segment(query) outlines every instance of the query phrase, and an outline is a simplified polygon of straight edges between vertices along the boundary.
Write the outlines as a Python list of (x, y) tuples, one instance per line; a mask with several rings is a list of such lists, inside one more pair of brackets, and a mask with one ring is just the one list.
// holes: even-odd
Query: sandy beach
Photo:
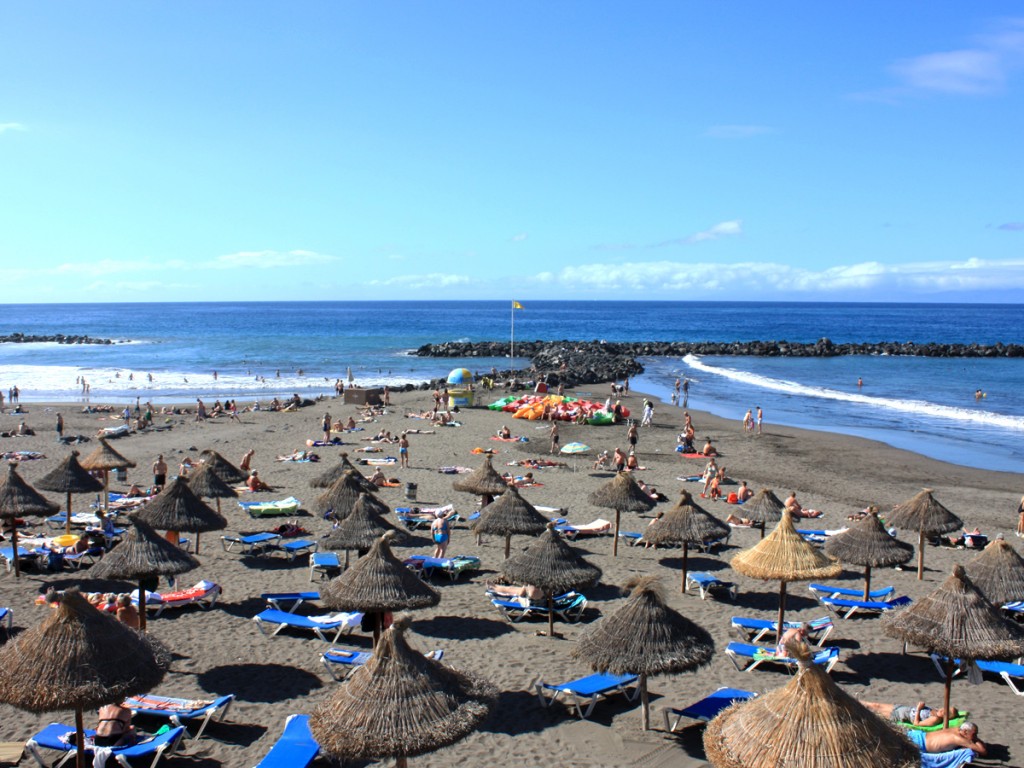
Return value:
[[(698, 728), (671, 736), (662, 731), (661, 708), (689, 704), (722, 685), (763, 692), (787, 683), (787, 673), (770, 668), (740, 673), (722, 651), (731, 639), (730, 616), (774, 617), (779, 585), (745, 578), (728, 568), (733, 554), (758, 542), (758, 530), (735, 529), (728, 546), (713, 555), (691, 554), (690, 569), (716, 571), (739, 587), (735, 602), (679, 593), (679, 550), (622, 546), (613, 559), (611, 535), (577, 539), (576, 546), (605, 573), (599, 586), (587, 591), (588, 607), (582, 624), (558, 626), (564, 640), (536, 636), (541, 623), (510, 624), (491, 607), (483, 586), (501, 566), (503, 541), (491, 538), (478, 545), (464, 522), (456, 525), (448, 553), (480, 556), (483, 569), (457, 581), (434, 580), (443, 598), (437, 607), (413, 613), (411, 637), (420, 650), (444, 649), (444, 662), (491, 679), (503, 693), (488, 720), (465, 740), (439, 752), (410, 760), (413, 766), (704, 766)], [(200, 569), (181, 578), (185, 586), (205, 578), (223, 586), (223, 596), (211, 610), (184, 608), (150, 620), (150, 630), (175, 653), (173, 667), (156, 694), (195, 698), (235, 693), (236, 700), (224, 723), (212, 725), (201, 740), (187, 742), (177, 765), (242, 767), (256, 765), (280, 734), (287, 714), (311, 712), (336, 685), (318, 661), (327, 646), (309, 634), (284, 632), (265, 638), (250, 619), (265, 607), (259, 594), (311, 589), (306, 558), (250, 557), (223, 550), (215, 534), (203, 535)], [(290, 413), (264, 411), (197, 423), (192, 415), (157, 417), (157, 424), (171, 429), (123, 437), (111, 445), (137, 463), (127, 481), (149, 486), (153, 461), (162, 452), (173, 473), (183, 459), (213, 448), (236, 465), (247, 450), (256, 448), (253, 465), (275, 492), (251, 496), (256, 501), (296, 496), (307, 510), (296, 521), (318, 539), (331, 525), (316, 515), (311, 480), (347, 451), (354, 460), (376, 430), (435, 429), (433, 434), (410, 434), (410, 469), (386, 468), (401, 486), (381, 489), (380, 498), (392, 508), (405, 505), (404, 485), (415, 482), (419, 506), (453, 504), (463, 517), (476, 510), (476, 498), (451, 490), (456, 476), (438, 472), (441, 466), (477, 467), (482, 459), (472, 448), (494, 449), (494, 467), (524, 474), (507, 463), (530, 457), (549, 457), (548, 425), (478, 408), (462, 410), (459, 427), (438, 427), (404, 415), (430, 407), (428, 391), (393, 394), (391, 408), (362, 431), (344, 434), (342, 447), (311, 448), (321, 457), (318, 463), (276, 462), (276, 456), (307, 449), (306, 440), (318, 438), (324, 410), (335, 419), (359, 418), (358, 407), (333, 399)], [(698, 442), (713, 437), (728, 476), (753, 488), (772, 487), (782, 499), (794, 490), (803, 505), (826, 513), (804, 527), (843, 528), (849, 515), (875, 503), (884, 511), (927, 487), (967, 524), (992, 537), (1002, 532), (1017, 549), (1015, 508), (1024, 490), (1024, 477), (945, 464), (859, 438), (774, 426), (768, 416), (762, 435), (745, 434), (739, 422), (692, 411)], [(532, 681), (564, 682), (591, 671), (569, 657), (575, 636), (622, 603), (618, 587), (634, 574), (662, 575), (669, 604), (711, 632), (718, 649), (710, 664), (697, 672), (651, 679), (653, 731), (641, 731), (639, 706), (614, 698), (598, 705), (589, 721), (580, 721), (562, 706), (542, 710), (533, 692)], [(902, 655), (900, 643), (881, 634), (877, 617), (839, 621), (829, 642), (842, 650), (831, 677), (853, 695), (873, 701), (941, 706), (942, 682), (925, 654)], [(590, 506), (586, 497), (613, 475), (590, 469), (597, 451), (627, 446), (625, 427), (560, 425), (561, 442), (582, 441), (593, 449), (580, 457), (558, 457), (567, 467), (532, 470), (542, 485), (521, 490), (532, 504), (564, 508), (571, 523), (613, 518), (614, 512)], [(988, 677), (981, 686), (955, 680), (952, 704), (970, 711), (991, 751), (983, 765), (1024, 765), (1024, 738), (1019, 729), (1021, 700), (1004, 684)], [(71, 449), (55, 442), (55, 412), (63, 413), (66, 434), (95, 435), (100, 427), (117, 426), (110, 414), (83, 414), (81, 402), (58, 405), (26, 404), (26, 416), (0, 415), (2, 430), (14, 430), (23, 417), (37, 436), (0, 438), (2, 451), (39, 451), (47, 458), (22, 462), (19, 472), (31, 483), (54, 467)], [(658, 508), (668, 510), (684, 487), (696, 496), (702, 486), (676, 478), (701, 474), (704, 460), (683, 458), (674, 451), (684, 409), (658, 404), (652, 427), (640, 429), (638, 477), (670, 498)], [(48, 609), (33, 602), (47, 587), (126, 591), (128, 585), (89, 580), (89, 570), (51, 573), (28, 568), (20, 580), (0, 572), (0, 605), (13, 608), (15, 631), (38, 624)], [(912, 569), (876, 571), (872, 582), (917, 599), (929, 593), (976, 552), (928, 545), (924, 581)], [(74, 722), (70, 712), (35, 715), (1, 705), (0, 741), (23, 741), (50, 722)], [(221, 505), (232, 534), (270, 530), (286, 518), (253, 519), (230, 501)], [(811, 619), (827, 614), (802, 583), (791, 583), (787, 618)], [(430, 554), (432, 547), (423, 531), (397, 554)], [(642, 531), (653, 514), (623, 516), (623, 530)], [(529, 442), (508, 443), (489, 440), (503, 424)], [(723, 519), (735, 506), (697, 499), (708, 511)], [(342, 644), (368, 650), (371, 638), (358, 630)], [(622, 401), (639, 416), (643, 395), (634, 391)], [(849, 586), (860, 585), (860, 569), (847, 569), (842, 580)], [(97, 445), (94, 440), (76, 447), (84, 456)], [(398, 456), (397, 446), (387, 445), (379, 456)], [(916, 535), (901, 531), (900, 538), (916, 545)], [(529, 540), (517, 536), (512, 549), (524, 548)]]

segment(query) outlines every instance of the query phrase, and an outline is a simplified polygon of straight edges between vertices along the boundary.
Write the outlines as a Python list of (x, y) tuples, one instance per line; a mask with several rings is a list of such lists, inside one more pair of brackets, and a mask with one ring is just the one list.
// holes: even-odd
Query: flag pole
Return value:
[(510, 370), (513, 369), (514, 349), (514, 328), (515, 306), (515, 301), (511, 301), (511, 324), (510, 347)]

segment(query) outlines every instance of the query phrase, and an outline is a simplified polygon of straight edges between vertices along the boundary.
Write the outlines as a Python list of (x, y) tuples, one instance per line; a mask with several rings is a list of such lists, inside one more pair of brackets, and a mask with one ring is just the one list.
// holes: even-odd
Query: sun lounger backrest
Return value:
[(315, 759), (320, 749), (309, 728), (309, 715), (291, 715), (286, 722), (283, 734), (275, 743), (267, 754), (258, 764), (255, 768), (305, 768)]

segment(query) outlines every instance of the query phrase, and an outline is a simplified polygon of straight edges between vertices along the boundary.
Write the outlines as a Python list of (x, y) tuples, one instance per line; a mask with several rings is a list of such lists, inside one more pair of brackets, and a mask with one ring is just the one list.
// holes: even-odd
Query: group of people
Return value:
[(755, 409), (748, 409), (744, 416), (742, 424), (744, 432), (749, 433), (753, 433), (762, 434), (762, 430), (763, 412), (761, 406), (755, 406)]

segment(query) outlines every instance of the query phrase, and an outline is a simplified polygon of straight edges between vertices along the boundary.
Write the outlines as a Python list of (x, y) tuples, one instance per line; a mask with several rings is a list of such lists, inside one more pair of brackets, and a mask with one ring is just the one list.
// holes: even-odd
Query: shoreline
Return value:
[[(445, 768), (452, 764), (604, 766), (640, 763), (653, 768), (694, 768), (707, 765), (692, 751), (693, 740), (640, 729), (638, 708), (616, 696), (598, 705), (589, 721), (580, 721), (560, 707), (540, 709), (531, 681), (563, 682), (589, 673), (589, 668), (569, 655), (579, 635), (622, 604), (619, 587), (638, 572), (659, 575), (669, 604), (713, 634), (716, 656), (699, 672), (651, 678), (652, 722), (660, 727), (660, 708), (690, 704), (723, 685), (761, 691), (784, 685), (791, 678), (783, 671), (737, 672), (724, 653), (732, 615), (770, 617), (777, 606), (779, 584), (748, 579), (729, 569), (728, 560), (760, 539), (758, 531), (735, 529), (726, 548), (712, 555), (690, 552), (691, 569), (711, 571), (737, 585), (737, 600), (722, 601), (679, 592), (679, 550), (622, 546), (614, 559), (609, 535), (577, 539), (573, 545), (605, 572), (600, 584), (591, 590), (582, 624), (558, 624), (565, 641), (536, 636), (539, 623), (508, 624), (490, 605), (483, 588), (501, 567), (504, 541), (490, 537), (480, 545), (464, 522), (455, 526), (449, 553), (480, 556), (481, 570), (455, 581), (433, 580), (443, 599), (437, 607), (412, 612), (411, 643), (420, 650), (444, 649), (444, 663), (489, 678), (502, 691), (497, 707), (479, 729), (449, 748), (414, 759), (418, 768)], [(259, 594), (315, 589), (304, 559), (248, 557), (222, 550), (213, 534), (202, 536), (201, 568), (179, 578), (186, 588), (202, 578), (221, 584), (225, 593), (212, 609), (183, 608), (150, 619), (150, 630), (175, 653), (175, 662), (156, 694), (201, 699), (233, 692), (237, 698), (224, 724), (211, 724), (202, 740), (186, 743), (186, 753), (205, 767), (245, 768), (257, 764), (280, 734), (286, 714), (312, 712), (340, 683), (332, 682), (318, 660), (327, 645), (297, 631), (264, 638), (250, 619), (264, 607)], [(463, 518), (476, 508), (474, 497), (451, 490), (457, 476), (439, 473), (439, 466), (480, 466), (475, 447), (495, 449), (494, 468), (522, 474), (508, 463), (548, 455), (548, 426), (477, 407), (461, 411), (462, 428), (437, 428), (403, 414), (429, 408), (431, 393), (417, 390), (392, 395), (393, 409), (360, 432), (342, 435), (345, 446), (317, 448), (319, 463), (278, 463), (273, 457), (306, 447), (305, 440), (317, 437), (325, 409), (337, 420), (358, 412), (334, 398), (296, 411), (241, 414), (242, 424), (223, 419), (201, 423), (188, 416), (172, 416), (169, 430), (120, 438), (110, 444), (138, 465), (128, 471), (128, 483), (149, 484), (151, 462), (162, 452), (173, 474), (182, 458), (212, 447), (236, 465), (245, 450), (256, 446), (254, 466), (276, 490), (253, 499), (300, 498), (307, 513), (294, 518), (317, 541), (330, 527), (317, 513), (311, 480), (335, 463), (343, 450), (356, 459), (374, 431), (418, 428), (435, 432), (410, 435), (411, 470), (388, 468), (401, 487), (382, 489), (378, 497), (391, 508), (409, 505), (402, 488), (410, 481), (418, 485), (417, 505), (454, 504)], [(712, 435), (728, 475), (757, 489), (772, 486), (782, 498), (794, 489), (805, 507), (825, 510), (823, 519), (802, 521), (810, 528), (831, 529), (847, 525), (847, 516), (873, 503), (887, 509), (929, 486), (943, 504), (991, 537), (1002, 532), (1019, 551), (1014, 509), (1024, 489), (1024, 476), (955, 466), (862, 438), (767, 424), (762, 437), (743, 434), (738, 423), (693, 410), (698, 440)], [(899, 643), (882, 635), (876, 618), (839, 621), (829, 644), (840, 647), (841, 660), (831, 677), (850, 693), (872, 701), (939, 703), (943, 688), (926, 655), (901, 655)], [(542, 485), (521, 491), (532, 504), (563, 508), (574, 525), (611, 516), (586, 499), (613, 475), (590, 469), (597, 451), (626, 445), (625, 426), (596, 427), (559, 423), (562, 445), (578, 440), (592, 447), (585, 456), (552, 456), (568, 466), (536, 471)], [(655, 512), (669, 509), (683, 487), (720, 520), (738, 507), (699, 498), (700, 484), (675, 479), (700, 473), (705, 461), (681, 458), (674, 450), (684, 409), (656, 408), (653, 427), (641, 429), (637, 453), (644, 470), (636, 475), (670, 497), (649, 514), (623, 514), (623, 530), (642, 531)], [(69, 447), (56, 445), (52, 420), (61, 408), (67, 434), (89, 434), (118, 422), (104, 414), (83, 414), (67, 402), (31, 405), (35, 437), (0, 439), (3, 450), (36, 450), (48, 458), (20, 463), (20, 474), (31, 484), (74, 449), (87, 456), (97, 441)], [(953, 705), (970, 710), (998, 765), (1024, 753), (1024, 737), (1016, 727), (1016, 699), (1006, 685), (989, 678), (980, 687), (954, 682)], [(21, 580), (0, 572), (0, 604), (13, 608), (15, 629), (36, 625), (47, 609), (33, 605), (34, 597), (49, 586), (123, 591), (128, 584), (90, 580), (89, 570), (56, 572), (28, 569)], [(877, 569), (874, 581), (918, 600), (943, 582), (953, 564), (967, 562), (975, 552), (927, 546), (924, 582), (910, 570)], [(0, 704), (0, 741), (24, 740), (50, 722), (69, 722), (70, 713), (31, 714)], [(226, 535), (269, 530), (288, 518), (253, 519), (225, 499)], [(794, 620), (809, 620), (826, 614), (801, 583), (793, 583), (787, 611)], [(430, 553), (432, 546), (424, 532), (412, 532), (411, 545), (395, 549), (398, 557)], [(501, 424), (530, 440), (522, 444), (490, 441)], [(366, 651), (369, 638), (358, 630), (337, 644)], [(634, 389), (622, 402), (636, 412), (645, 394)], [(841, 583), (857, 587), (861, 569), (850, 568)], [(514, 552), (530, 544), (526, 537), (513, 537)], [(916, 544), (916, 533), (900, 531), (899, 539)], [(74, 509), (84, 509), (88, 500), (79, 496)], [(398, 455), (396, 446), (383, 446), (386, 455)], [(154, 722), (138, 720), (149, 731)]]

